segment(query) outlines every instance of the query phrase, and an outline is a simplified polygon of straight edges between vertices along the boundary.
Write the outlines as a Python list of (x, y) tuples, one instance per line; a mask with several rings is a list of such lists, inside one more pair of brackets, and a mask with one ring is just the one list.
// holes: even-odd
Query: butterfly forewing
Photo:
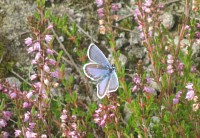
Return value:
[(117, 90), (119, 86), (119, 83), (117, 75), (115, 71), (114, 71), (111, 73), (110, 82), (109, 88), (108, 92), (113, 92)]
[(106, 67), (105, 67), (99, 64), (95, 63), (89, 63), (85, 64), (83, 68), (84, 72), (86, 75), (86, 76), (95, 81), (97, 81), (110, 72), (109, 71)]
[(107, 93), (109, 89), (110, 81), (110, 77), (108, 76), (107, 75), (104, 79), (97, 84), (97, 94), (98, 98), (102, 99)]
[(104, 66), (108, 66), (111, 67), (111, 66), (107, 59), (100, 49), (94, 44), (93, 43), (91, 44), (90, 45), (87, 52), (88, 56), (90, 60), (91, 61), (99, 64)]

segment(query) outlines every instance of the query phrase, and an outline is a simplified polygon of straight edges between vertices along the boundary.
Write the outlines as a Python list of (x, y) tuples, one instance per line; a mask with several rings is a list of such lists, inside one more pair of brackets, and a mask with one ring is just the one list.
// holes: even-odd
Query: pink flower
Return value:
[(200, 28), (200, 23), (197, 23), (197, 28)]
[(99, 118), (94, 118), (94, 122), (97, 123), (99, 123), (101, 119)]
[(154, 89), (151, 87), (145, 86), (144, 89), (145, 92), (150, 93), (150, 94), (154, 92)]
[(152, 82), (153, 78), (147, 77), (146, 78), (146, 83), (149, 84)]
[(168, 69), (167, 72), (167, 74), (173, 74), (174, 72), (174, 70), (172, 69)]
[(138, 21), (138, 17), (142, 16), (142, 15), (138, 7), (135, 9), (134, 16), (136, 21)]
[(102, 109), (100, 108), (94, 111), (98, 114), (101, 113)]
[(185, 30), (190, 30), (191, 29), (189, 25), (186, 25), (185, 28)]
[(24, 122), (27, 122), (29, 120), (30, 116), (30, 112), (28, 110), (24, 115)]
[(3, 133), (3, 137), (1, 138), (8, 138), (9, 134), (8, 132), (3, 131), (2, 135)]
[(15, 134), (14, 132), (15, 136), (15, 137), (19, 137), (21, 133), (21, 130), (15, 130)]
[(194, 96), (194, 90), (189, 90), (186, 95), (186, 98), (185, 99), (189, 100), (187, 101), (193, 100)]
[(108, 108), (110, 109), (116, 109), (116, 106), (113, 105)]
[(140, 85), (141, 83), (141, 78), (138, 74), (134, 74), (133, 78), (133, 82), (137, 85)]
[(164, 5), (160, 3), (159, 2), (158, 7), (159, 9), (163, 9), (164, 7)]
[(77, 128), (77, 127), (76, 123), (72, 123), (71, 125), (74, 130), (78, 129)]
[(31, 103), (25, 102), (23, 104), (23, 108), (29, 108), (31, 105)]
[(1, 83), (0, 86), (0, 90), (3, 90), (3, 87)]
[(136, 93), (137, 88), (138, 88), (136, 84), (132, 89), (133, 94), (135, 91)]
[(25, 39), (25, 43), (28, 47), (29, 46), (32, 44), (32, 38), (29, 37)]
[(47, 135), (46, 134), (42, 134), (41, 137), (42, 138), (47, 138)]
[(97, 11), (99, 18), (105, 17), (104, 16), (104, 9), (103, 8), (99, 8)]
[(33, 47), (34, 51), (36, 50), (40, 50), (41, 47), (39, 42), (36, 42)]
[(53, 71), (55, 72), (52, 72), (51, 71), (50, 76), (55, 78), (59, 78), (59, 72), (57, 71)]
[(103, 120), (106, 120), (107, 116), (107, 115), (106, 113), (103, 117)]
[(33, 130), (36, 124), (37, 123), (30, 122), (29, 124), (29, 128), (32, 130)]
[(31, 131), (26, 131), (25, 136), (26, 134), (26, 138), (36, 138), (37, 135), (38, 134)]
[(37, 52), (35, 56), (35, 61), (38, 61), (41, 57), (41, 53), (39, 52)]
[(186, 88), (189, 90), (193, 90), (193, 83), (187, 83)]
[(184, 69), (184, 63), (180, 62), (178, 62), (178, 70), (181, 71)]
[(9, 121), (12, 115), (10, 111), (3, 111), (3, 118), (8, 121), (8, 119)]
[(34, 48), (33, 47), (29, 47), (27, 50), (28, 54), (33, 52), (34, 50)]
[(39, 82), (37, 82), (32, 85), (34, 86), (36, 90), (39, 90), (41, 86), (41, 83)]
[(103, 5), (103, 0), (96, 0), (97, 7), (99, 7)]
[(173, 98), (173, 104), (177, 104), (179, 101), (179, 99), (175, 98)]
[(114, 117), (115, 116), (113, 112), (111, 115), (110, 113), (110, 117)]
[(174, 63), (173, 56), (169, 54), (167, 57), (167, 63), (169, 64), (173, 64)]
[(152, 4), (152, 0), (146, 0), (144, 5), (148, 7), (150, 7)]
[(193, 65), (190, 70), (192, 73), (198, 72), (197, 71), (197, 69), (195, 65)]
[(140, 32), (140, 39), (144, 39), (145, 37), (144, 33), (142, 32)]
[(49, 81), (46, 77), (44, 80), (44, 84), (48, 86), (49, 85)]
[(145, 12), (147, 13), (151, 13), (151, 9), (149, 8), (145, 8)]
[(76, 120), (77, 119), (76, 115), (72, 115), (72, 119)]
[(12, 93), (9, 93), (9, 95), (11, 99), (15, 99), (17, 96), (18, 95), (14, 92), (10, 92)]
[(49, 44), (52, 39), (52, 35), (46, 35), (45, 37), (45, 41)]
[(69, 131), (68, 135), (70, 136), (74, 136), (75, 135), (75, 131)]
[(50, 69), (46, 63), (43, 67), (43, 70), (48, 73), (49, 71), (50, 73)]
[(178, 98), (178, 100), (181, 96), (182, 92), (180, 91), (178, 91), (177, 95), (176, 93), (176, 98)]
[(112, 4), (111, 6), (111, 10), (116, 11), (120, 10), (119, 9), (119, 5), (117, 4)]
[(101, 127), (105, 126), (105, 120), (103, 120), (100, 122), (100, 126), (103, 126)]
[(64, 121), (68, 118), (66, 114), (68, 112), (64, 109), (60, 118), (62, 121), (62, 122), (66, 122)]
[(29, 91), (31, 92), (27, 93), (26, 97), (29, 99), (32, 97), (33, 93), (33, 91)]
[(46, 53), (50, 55), (51, 55), (55, 52), (51, 49), (47, 48)]
[(34, 74), (30, 76), (30, 80), (32, 80), (32, 81), (36, 79), (37, 78), (37, 74)]
[(56, 61), (54, 59), (50, 59), (49, 58), (48, 63), (55, 66), (56, 65)]
[(37, 64), (37, 61), (36, 60), (32, 60), (31, 63), (33, 65)]
[(4, 119), (0, 119), (0, 129), (6, 126), (7, 124), (7, 123)]
[(47, 30), (54, 28), (53, 27), (52, 23), (51, 25), (50, 23), (47, 28)]

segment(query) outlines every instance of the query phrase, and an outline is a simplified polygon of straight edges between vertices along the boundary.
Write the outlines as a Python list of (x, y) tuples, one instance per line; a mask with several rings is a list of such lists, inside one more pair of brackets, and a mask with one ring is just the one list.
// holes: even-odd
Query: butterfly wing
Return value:
[(117, 90), (119, 86), (119, 83), (117, 75), (115, 71), (113, 71), (110, 76), (111, 76), (110, 79), (110, 83), (108, 92), (113, 92)]
[(116, 72), (113, 70), (111, 73), (110, 70), (112, 68), (109, 62), (103, 53), (96, 45), (92, 43), (89, 47), (87, 53), (89, 60), (93, 63), (88, 63), (84, 65), (83, 69), (86, 76), (95, 81), (99, 81), (99, 83), (97, 85), (97, 94), (98, 98), (102, 99), (108, 92), (113, 92), (117, 90), (119, 86), (119, 84)]
[(106, 76), (104, 79), (97, 84), (97, 94), (98, 98), (102, 99), (107, 93), (109, 89), (110, 81), (110, 76)]
[(95, 63), (88, 63), (84, 65), (83, 69), (86, 76), (88, 77), (92, 80), (97, 81), (110, 72), (109, 71), (109, 70), (105, 67), (99, 64)]
[(90, 43), (90, 45), (87, 52), (88, 57), (90, 60), (91, 61), (99, 64), (103, 66), (106, 66), (111, 67), (110, 63), (109, 62), (103, 53), (96, 45), (92, 43), (91, 45)]

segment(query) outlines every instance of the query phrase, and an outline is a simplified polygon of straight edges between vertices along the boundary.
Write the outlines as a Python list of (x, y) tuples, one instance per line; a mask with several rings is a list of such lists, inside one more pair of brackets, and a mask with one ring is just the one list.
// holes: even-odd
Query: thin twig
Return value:
[(68, 18), (73, 22), (77, 24), (76, 25), (80, 31), (84, 33), (85, 35), (91, 39), (91, 41), (93, 41), (97, 43), (99, 43), (99, 42), (86, 32), (82, 27), (78, 25), (74, 19), (68, 14), (67, 13)]
[(133, 16), (133, 13), (131, 13), (127, 15), (122, 17), (115, 22), (120, 22), (120, 21), (132, 16)]
[[(113, 28), (115, 28), (125, 31), (133, 33), (139, 34), (139, 33), (133, 30), (128, 29), (121, 27), (112, 25)], [(128, 38), (127, 36), (126, 38)], [(129, 36), (129, 38), (130, 38), (130, 37)]]
[(12, 73), (22, 80), (30, 86), (32, 86), (31, 83), (30, 83), (26, 80), (13, 70), (11, 70), (11, 74)]
[(83, 74), (80, 69), (76, 64), (72, 57), (65, 48), (61, 41), (60, 40), (54, 29), (53, 28), (51, 29), (58, 42), (65, 53), (69, 59), (72, 65), (73, 67), (74, 65), (74, 67), (80, 75), (80, 76), (84, 81), (86, 88), (89, 88), (89, 91), (92, 92), (92, 88), (89, 84), (88, 86), (88, 81), (83, 75)]
[(82, 78), (84, 78), (80, 69), (76, 64), (72, 57), (65, 48), (65, 47), (60, 40), (54, 29), (53, 28), (51, 29), (58, 42), (65, 53), (69, 59), (71, 63), (75, 68)]
[[(19, 75), (19, 74), (12, 70), (11, 72), (19, 78), (30, 86), (32, 86), (32, 84)], [(60, 101), (61, 103), (61, 105), (66, 106), (66, 104), (65, 104)], [(52, 98), (53, 101), (58, 101), (56, 99)]]
[[(72, 66), (74, 65), (69, 61), (71, 60), (69, 60), (63, 56), (60, 58), (62, 59), (68, 64)], [(58, 56), (59, 54), (56, 50), (52, 49), (54, 53)], [(44, 46), (49, 47), (47, 45)]]

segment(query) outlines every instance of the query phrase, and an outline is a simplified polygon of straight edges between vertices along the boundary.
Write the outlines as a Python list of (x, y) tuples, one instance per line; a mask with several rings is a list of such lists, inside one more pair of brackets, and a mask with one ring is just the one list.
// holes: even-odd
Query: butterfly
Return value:
[(87, 55), (89, 59), (91, 62), (84, 65), (83, 70), (86, 76), (91, 79), (91, 80), (96, 82), (97, 92), (97, 97), (101, 99), (108, 93), (113, 92), (117, 90), (119, 86), (119, 83), (117, 75), (115, 71), (115, 67), (109, 63), (108, 59), (106, 57), (103, 53), (94, 43), (90, 44), (88, 49), (87, 51)]

